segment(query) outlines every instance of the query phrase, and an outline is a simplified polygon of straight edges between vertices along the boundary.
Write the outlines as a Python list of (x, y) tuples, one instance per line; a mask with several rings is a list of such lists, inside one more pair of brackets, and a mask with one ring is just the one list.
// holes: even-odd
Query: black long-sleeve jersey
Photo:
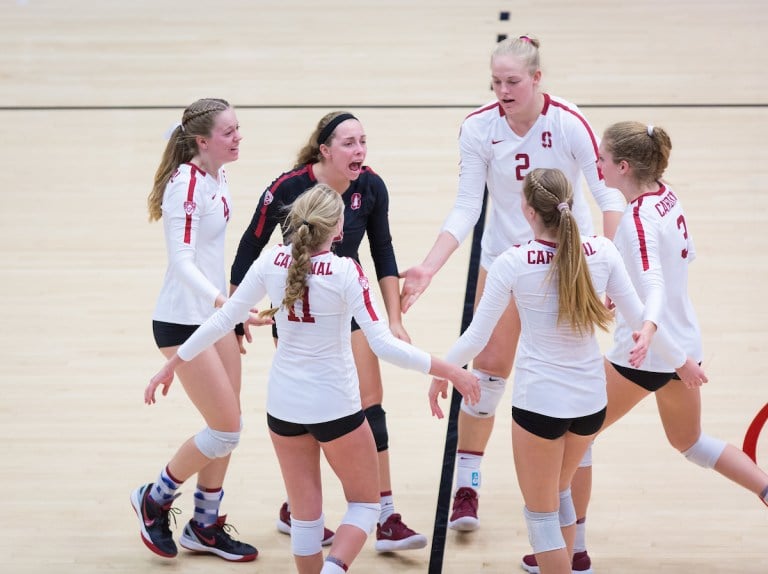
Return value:
[[(334, 246), (336, 255), (350, 257), (359, 262), (359, 248), (363, 238), (367, 234), (377, 279), (389, 276), (398, 276), (398, 272), (388, 220), (389, 197), (387, 189), (381, 177), (368, 166), (363, 166), (359, 176), (342, 195), (345, 207), (343, 233), (343, 239)], [(261, 196), (250, 224), (242, 236), (231, 270), (231, 284), (239, 285), (248, 269), (267, 244), (276, 226), (279, 225), (285, 239), (285, 219), (292, 203), (299, 195), (317, 183), (312, 164), (308, 164), (284, 173), (274, 180)]]

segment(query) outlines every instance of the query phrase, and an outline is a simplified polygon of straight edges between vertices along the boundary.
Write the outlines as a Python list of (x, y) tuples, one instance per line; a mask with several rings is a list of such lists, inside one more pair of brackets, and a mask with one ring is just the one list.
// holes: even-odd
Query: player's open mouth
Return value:
[(349, 165), (349, 169), (356, 172), (360, 170), (361, 166), (361, 163), (359, 162), (354, 162), (350, 164)]

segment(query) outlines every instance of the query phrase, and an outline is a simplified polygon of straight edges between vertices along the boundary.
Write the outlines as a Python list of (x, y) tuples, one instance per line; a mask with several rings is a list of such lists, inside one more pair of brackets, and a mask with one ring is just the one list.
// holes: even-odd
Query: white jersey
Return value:
[(626, 202), (617, 190), (606, 187), (602, 175), (597, 168), (598, 142), (590, 126), (574, 104), (546, 94), (543, 109), (531, 129), (523, 136), (516, 135), (507, 122), (498, 100), (477, 110), (464, 119), (459, 137), (461, 162), (458, 194), (455, 203), (441, 230), (451, 233), (460, 244), (472, 230), (481, 213), (484, 190), (487, 185), (490, 200), (489, 217), (482, 239), (483, 259), (490, 261), (513, 245), (522, 244), (533, 238), (532, 231), (522, 212), (521, 205), (523, 181), (527, 173), (535, 168), (559, 168), (571, 182), (574, 191), (573, 211), (581, 232), (585, 235), (594, 234), (590, 210), (583, 193), (581, 183), (583, 174), (596, 201), (602, 211), (623, 211)]
[[(642, 195), (628, 204), (621, 219), (614, 241), (623, 258), (633, 284), (646, 307), (647, 318), (668, 331), (687, 355), (697, 361), (702, 360), (702, 344), (699, 325), (691, 302), (688, 296), (688, 265), (695, 257), (695, 250), (679, 198), (661, 182), (659, 192)], [(623, 366), (629, 366), (626, 360), (626, 350), (632, 346), (631, 329), (623, 315), (619, 312), (614, 337), (615, 346), (606, 354), (610, 361)], [(651, 351), (643, 365), (643, 370), (653, 372), (672, 372), (676, 367), (663, 357)]]
[(225, 269), (225, 230), (230, 217), (231, 202), (224, 170), (220, 170), (218, 180), (191, 163), (180, 165), (165, 187), (162, 203), (162, 218), (167, 250), (168, 266), (153, 316), (154, 320), (187, 325), (199, 325), (214, 313), (216, 296), (227, 293)]
[[(482, 297), (470, 325), (449, 352), (446, 359), (455, 364), (465, 364), (484, 348), (499, 318), (514, 296), (521, 322), (521, 333), (516, 355), (512, 406), (557, 418), (574, 418), (595, 413), (607, 405), (605, 372), (602, 354), (595, 333), (580, 334), (567, 323), (558, 324), (558, 306), (557, 280), (549, 281), (548, 276), (556, 250), (556, 245), (538, 240), (533, 240), (524, 245), (512, 247), (495, 260), (489, 271)], [(620, 255), (611, 241), (603, 237), (582, 237), (582, 243), (594, 287), (598, 293), (606, 293), (638, 329), (643, 321), (643, 306), (632, 285)], [(684, 355), (662, 331), (655, 336), (653, 345), (664, 347), (674, 360)]]
[[(285, 421), (308, 424), (330, 421), (355, 413), (361, 409), (358, 377), (351, 348), (350, 322), (353, 316), (363, 330), (372, 350), (382, 359), (402, 367), (426, 373), (431, 369), (431, 355), (393, 337), (387, 322), (379, 313), (370, 292), (369, 283), (359, 264), (350, 258), (341, 258), (328, 251), (311, 257), (311, 271), (303, 300), (287, 310), (282, 307), (275, 316), (280, 339), (269, 374), (267, 408), (269, 414)], [(292, 259), (290, 246), (278, 245), (263, 252), (250, 268), (238, 288), (222, 308), (180, 347), (178, 354), (184, 360), (190, 359), (248, 317), (249, 310), (266, 295), (273, 301), (283, 301), (287, 272)]]

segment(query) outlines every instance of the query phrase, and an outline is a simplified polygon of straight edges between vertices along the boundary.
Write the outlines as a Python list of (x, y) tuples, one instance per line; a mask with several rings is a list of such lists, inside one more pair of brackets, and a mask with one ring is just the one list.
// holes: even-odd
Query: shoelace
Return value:
[(165, 516), (161, 519), (165, 526), (170, 529), (170, 523), (169, 518), (173, 518), (173, 525), (175, 530), (177, 525), (176, 516), (182, 513), (181, 509), (174, 507), (170, 507), (167, 512), (164, 512)]
[(239, 534), (239, 532), (234, 525), (227, 523), (225, 523), (221, 525), (221, 529), (232, 539), (232, 535), (229, 533), (233, 531), (238, 534)]

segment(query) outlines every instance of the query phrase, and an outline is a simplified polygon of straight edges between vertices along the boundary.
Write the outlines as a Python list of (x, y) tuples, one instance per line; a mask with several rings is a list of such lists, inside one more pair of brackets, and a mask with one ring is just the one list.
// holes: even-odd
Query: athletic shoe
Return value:
[(427, 544), (427, 537), (410, 529), (401, 519), (401, 515), (396, 513), (389, 516), (383, 524), (377, 524), (376, 539), (375, 549), (379, 552), (388, 552), (424, 548)]
[[(161, 505), (148, 496), (154, 483), (150, 483), (139, 487), (132, 492), (130, 500), (139, 520), (141, 538), (145, 545), (152, 551), (162, 557), (171, 558), (176, 556), (178, 552), (169, 527), (169, 516), (180, 513), (180, 509), (172, 508), (173, 499), (165, 505)], [(174, 499), (181, 494), (177, 493)]]
[[(572, 565), (572, 574), (592, 574), (591, 561), (586, 550), (584, 551), (574, 553)], [(539, 574), (540, 571), (534, 554), (530, 554), (523, 557), (521, 565), (524, 570), (531, 574)]]
[(475, 531), (479, 526), (479, 520), (477, 516), (478, 504), (478, 495), (476, 491), (469, 487), (461, 487), (457, 491), (454, 497), (453, 510), (448, 523), (448, 527), (454, 530), (463, 531)]
[[(290, 535), (291, 531), (291, 515), (288, 509), (288, 503), (283, 503), (279, 513), (279, 517), (276, 523), (277, 530), (282, 533)], [(321, 541), (322, 546), (327, 546), (331, 545), (334, 539), (335, 533), (334, 531), (324, 527), (324, 536), (322, 542)]]
[(234, 539), (230, 536), (229, 531), (236, 530), (232, 525), (225, 523), (226, 515), (218, 517), (216, 522), (210, 526), (202, 527), (193, 521), (188, 522), (183, 531), (179, 541), (181, 546), (191, 551), (212, 553), (228, 561), (243, 562), (253, 561), (258, 555), (257, 548)]

